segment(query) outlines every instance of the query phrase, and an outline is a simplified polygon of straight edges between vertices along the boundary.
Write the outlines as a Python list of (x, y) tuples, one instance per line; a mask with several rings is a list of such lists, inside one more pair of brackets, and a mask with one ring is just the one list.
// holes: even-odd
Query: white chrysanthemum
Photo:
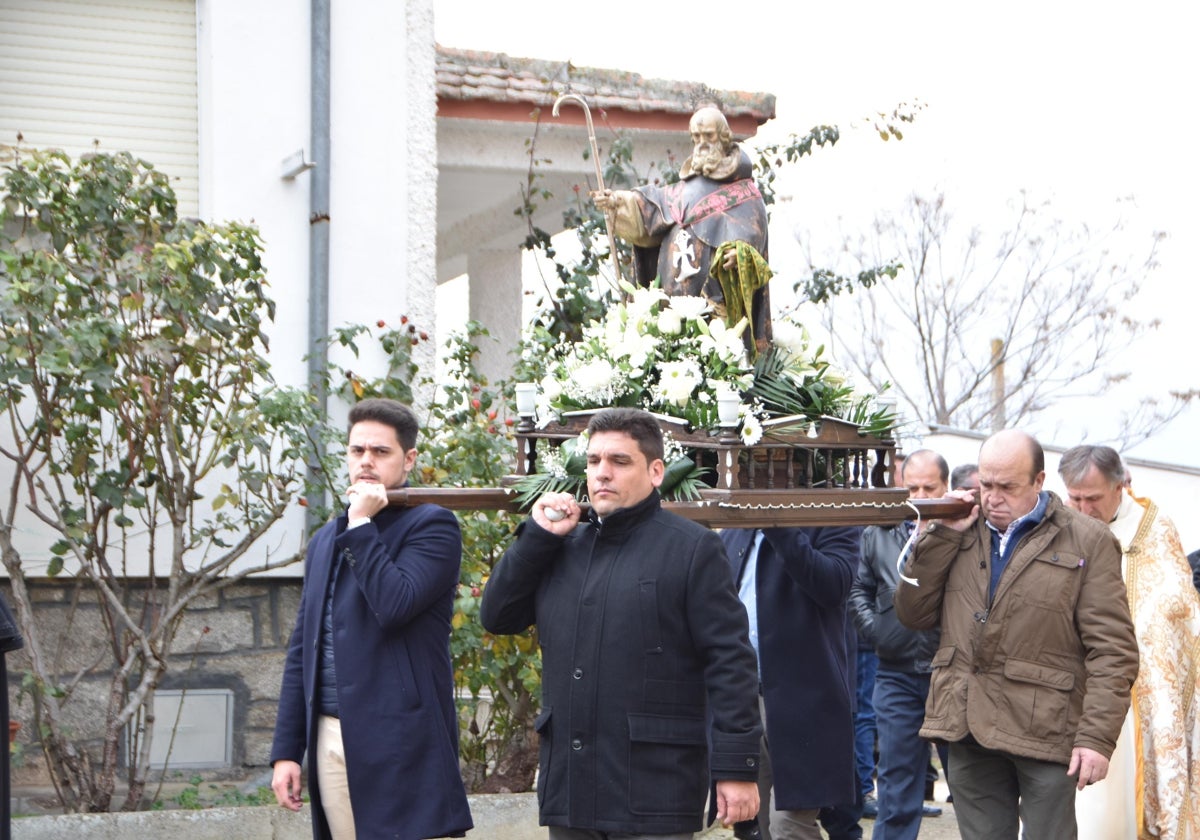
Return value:
[(657, 367), (660, 377), (657, 389), (659, 400), (678, 406), (685, 405), (696, 387), (702, 382), (702, 374), (697, 364), (691, 359), (671, 362), (662, 362)]
[(669, 308), (685, 320), (696, 320), (703, 316), (709, 309), (709, 302), (704, 297), (696, 296), (675, 296), (670, 299)]
[(744, 419), (741, 427), (740, 434), (743, 444), (747, 446), (752, 446), (758, 443), (762, 439), (763, 433), (763, 428), (758, 418), (753, 413), (747, 413)]

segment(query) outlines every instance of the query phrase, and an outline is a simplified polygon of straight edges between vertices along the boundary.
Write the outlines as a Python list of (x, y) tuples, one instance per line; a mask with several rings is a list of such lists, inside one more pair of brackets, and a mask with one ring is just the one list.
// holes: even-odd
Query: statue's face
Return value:
[(695, 114), (689, 124), (689, 131), (694, 145), (693, 154), (706, 154), (713, 148), (721, 150), (721, 141), (720, 132), (722, 119), (720, 114), (712, 109), (703, 109)]
[(692, 165), (694, 169), (706, 175), (710, 173), (730, 151), (725, 138), (729, 133), (728, 125), (723, 115), (716, 108), (703, 108), (694, 114), (689, 124), (689, 130), (693, 144)]

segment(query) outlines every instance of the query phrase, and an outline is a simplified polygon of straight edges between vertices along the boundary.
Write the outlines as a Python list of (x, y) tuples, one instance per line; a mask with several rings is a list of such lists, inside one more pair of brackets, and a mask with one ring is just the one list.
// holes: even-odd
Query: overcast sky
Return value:
[[(645, 77), (697, 81), (718, 89), (770, 92), (777, 96), (777, 115), (749, 145), (803, 133), (816, 124), (838, 124), (844, 141), (799, 166), (783, 191), (793, 201), (772, 223), (772, 266), (787, 252), (780, 241), (810, 235), (836, 217), (860, 222), (897, 208), (908, 193), (945, 190), (956, 208), (986, 224), (1024, 189), (1039, 199), (1049, 199), (1060, 218), (1098, 223), (1112, 217), (1117, 198), (1132, 197), (1131, 227), (1143, 234), (1160, 229), (1169, 235), (1159, 254), (1160, 269), (1145, 282), (1140, 315), (1158, 317), (1164, 324), (1155, 336), (1138, 344), (1128, 360), (1138, 392), (1161, 395), (1168, 389), (1200, 388), (1196, 327), (1200, 306), (1192, 252), (1200, 226), (1200, 178), (1194, 158), (1200, 127), (1194, 102), (1193, 27), (1184, 17), (1185, 3), (1153, 1), (1134, 4), (1017, 1), (999, 4), (861, 2), (821, 3), (782, 2), (673, 4), (671, 16), (658, 11), (666, 5), (626, 0), (581, 5), (549, 0), (501, 4), (462, 0), (434, 0), (436, 38), (443, 45), (639, 72)], [(1141, 457), (1200, 466), (1200, 410), (1193, 408), (1162, 436), (1130, 452)], [(926, 105), (900, 144), (884, 144), (861, 127), (863, 117), (907, 101)], [(1071, 445), (1093, 428), (1086, 420), (1105, 405), (1076, 410), (1058, 443)]]

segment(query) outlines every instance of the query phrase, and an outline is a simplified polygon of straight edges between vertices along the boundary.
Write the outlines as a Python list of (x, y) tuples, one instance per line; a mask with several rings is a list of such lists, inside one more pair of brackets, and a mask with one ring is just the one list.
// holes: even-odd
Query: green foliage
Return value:
[[(518, 504), (524, 509), (532, 506), (536, 499), (547, 493), (571, 493), (579, 501), (584, 501), (587, 495), (586, 472), (586, 434), (563, 442), (560, 446), (543, 450), (539, 456), (539, 472), (523, 476), (513, 484)], [(687, 501), (700, 499), (700, 489), (709, 486), (704, 480), (711, 470), (697, 465), (694, 458), (667, 436), (664, 476), (658, 492), (668, 501)]]
[(897, 261), (883, 266), (864, 268), (853, 278), (838, 274), (833, 270), (822, 268), (814, 269), (810, 278), (798, 282), (792, 287), (806, 300), (818, 304), (826, 303), (833, 297), (843, 293), (853, 293), (857, 287), (867, 291), (885, 277), (893, 280), (904, 267)]
[(859, 425), (864, 434), (887, 438), (896, 425), (897, 417), (891, 407), (878, 405), (876, 396), (860, 394), (823, 359), (824, 346), (814, 350), (811, 371), (798, 382), (790, 372), (786, 353), (773, 346), (755, 361), (755, 380), (747, 395), (758, 401), (775, 416), (799, 415), (812, 419), (823, 417), (841, 418)]
[(193, 774), (175, 796), (165, 800), (157, 799), (150, 806), (150, 810), (160, 811), (172, 808), (183, 810), (201, 810), (217, 808), (276, 805), (276, 799), (270, 787), (259, 786), (251, 792), (246, 792), (234, 787), (211, 782), (206, 784), (201, 776)]
[(791, 134), (788, 143), (767, 145), (757, 150), (756, 165), (756, 180), (765, 202), (769, 206), (775, 203), (775, 192), (774, 184), (779, 170), (784, 164), (797, 162), (803, 157), (812, 155), (814, 145), (818, 147), (835, 145), (840, 138), (840, 130), (835, 126), (817, 125), (804, 135)]
[[(127, 154), (90, 154), (74, 162), (62, 152), (22, 152), (3, 172), (4, 209), (0, 217), (0, 408), (7, 434), (1, 453), (11, 464), (10, 505), (0, 513), (0, 543), (26, 641), (35, 650), (44, 643), (32, 618), (25, 576), (70, 574), (93, 591), (109, 633), (117, 675), (105, 699), (103, 752), (89, 755), (63, 722), (77, 682), (53, 671), (55, 657), (35, 657), (31, 686), (42, 744), (66, 807), (105, 811), (110, 805), (123, 731), (151, 702), (187, 604), (263, 565), (246, 555), (301, 493), (315, 407), (307, 394), (275, 385), (268, 370), (266, 326), (273, 316), (256, 229), (240, 223), (212, 224), (177, 217), (174, 194), (165, 175)], [(129, 803), (141, 798), (153, 727), (148, 721), (128, 758)], [(48, 556), (14, 542), (14, 535), (40, 530), (52, 534)], [(145, 573), (151, 582), (134, 589), (128, 575)], [(297, 558), (295, 553), (266, 560), (276, 566)]]

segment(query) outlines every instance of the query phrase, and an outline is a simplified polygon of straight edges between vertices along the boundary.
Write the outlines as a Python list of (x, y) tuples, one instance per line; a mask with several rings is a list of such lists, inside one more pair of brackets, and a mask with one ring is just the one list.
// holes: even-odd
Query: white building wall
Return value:
[[(388, 3), (354, 0), (331, 3), (331, 160), (314, 162), (330, 172), (329, 328), (355, 323), (395, 322), (404, 313), (431, 335), (435, 333), (436, 267), (436, 90), (432, 0)], [(199, 153), (199, 214), (207, 220), (254, 222), (262, 234), (270, 295), (277, 303), (270, 353), (274, 377), (284, 385), (303, 386), (307, 380), (311, 171), (290, 180), (283, 178), (283, 160), (302, 149), (311, 161), (310, 84), (310, 2), (266, 0), (196, 0), (196, 92)], [(268, 551), (275, 558), (293, 553), (302, 542), (304, 511), (299, 505), (245, 563), (256, 567)], [(32, 532), (23, 535), (21, 551), (34, 570), (48, 563), (53, 534), (29, 522)], [(351, 363), (355, 370), (371, 376), (382, 371), (379, 359), (364, 358)], [(419, 348), (422, 370), (432, 371), (437, 339)], [(282, 574), (299, 575), (302, 567), (295, 564)], [(134, 561), (128, 572), (141, 574)]]
[[(363, 1), (331, 4), (331, 161), (314, 161), (331, 172), (329, 327), (394, 320), (404, 313), (433, 333), (436, 196), (436, 100), (432, 6), (430, 0), (386, 4)], [(281, 383), (302, 384), (306, 377), (311, 172), (288, 181), (281, 177), (282, 160), (303, 148), (311, 161), (309, 3), (245, 0), (235, 3), (201, 0), (198, 8), (200, 48), (201, 210), (205, 218), (253, 220), (263, 233), (271, 291), (278, 305), (272, 343), (273, 370)]]
[[(305, 160), (330, 170), (328, 328), (382, 320), (394, 325), (403, 313), (434, 334), (436, 214), (436, 98), (432, 3), (428, 0), (384, 4), (362, 0), (331, 3), (330, 86), (330, 161), (313, 161), (311, 139), (311, 49), (310, 2), (200, 0), (198, 10), (200, 51), (201, 205), (205, 218), (252, 220), (261, 228), (271, 295), (278, 304), (271, 345), (272, 371), (280, 383), (302, 386), (307, 378), (310, 259), (310, 170), (290, 180), (282, 178), (282, 161), (302, 149)], [(382, 360), (362, 343), (362, 358), (334, 354), (333, 362), (369, 374), (381, 371)], [(279, 529), (277, 548), (285, 551), (299, 542), (304, 514), (298, 506)], [(418, 360), (424, 370), (432, 370), (435, 342), (428, 342)], [(281, 573), (300, 574), (299, 565)]]

